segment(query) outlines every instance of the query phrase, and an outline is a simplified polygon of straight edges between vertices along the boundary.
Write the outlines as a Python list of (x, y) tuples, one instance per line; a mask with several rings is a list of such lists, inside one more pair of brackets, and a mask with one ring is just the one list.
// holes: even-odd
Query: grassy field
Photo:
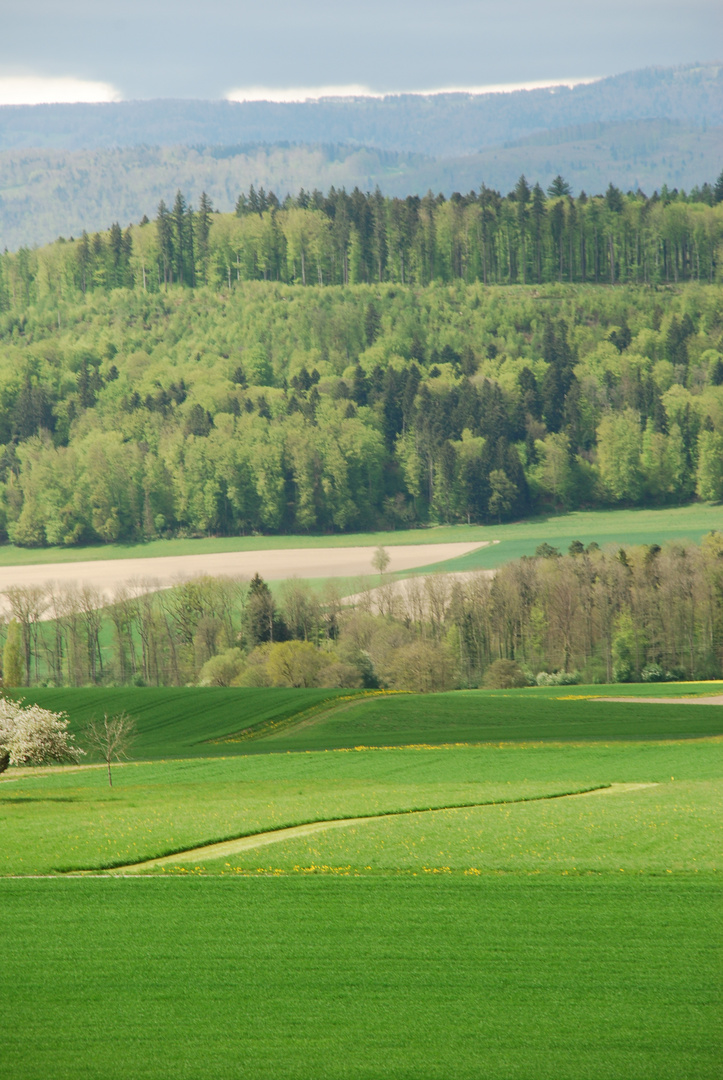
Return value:
[(720, 931), (720, 889), (710, 880), (617, 877), (599, 879), (493, 877), (442, 879), (121, 880), (7, 881), (0, 883), (0, 930), (3, 936), (3, 1068), (15, 1080), (75, 1080), (81, 1075), (97, 1080), (237, 1080), (340, 1080), (422, 1080), (511, 1080), (622, 1080), (716, 1080), (720, 1075), (720, 967), (711, 942)]
[(484, 757), (476, 763), (450, 758), (420, 762), (413, 751), (398, 751), (396, 759), (374, 751), (342, 762), (337, 754), (277, 755), (131, 765), (116, 770), (112, 791), (102, 769), (55, 773), (43, 778), (19, 778), (12, 784), (0, 784), (0, 816), (3, 838), (0, 873), (47, 873), (76, 869), (96, 869), (153, 858), (209, 842), (306, 822), (396, 811), (516, 799), (583, 789), (589, 785), (572, 778), (529, 779), (512, 770), (498, 777), (489, 774)]
[(486, 542), (489, 529), (484, 526), (459, 525), (364, 533), (283, 535), (259, 535), (228, 537), (210, 537), (154, 540), (141, 543), (95, 545), (69, 548), (58, 547), (33, 549), (17, 547), (9, 543), (0, 545), (0, 565), (5, 566), (117, 559), (214, 554), (226, 552), (251, 552), (255, 551), (300, 549), (393, 546), (412, 544)]
[[(719, 949), (723, 927), (720, 828), (723, 805), (723, 707), (599, 702), (587, 694), (697, 694), (721, 691), (714, 683), (678, 686), (537, 688), (330, 702), (312, 691), (43, 691), (44, 704), (59, 704), (62, 694), (77, 723), (91, 711), (135, 707), (149, 761), (116, 767), (111, 790), (102, 769), (10, 770), (0, 780), (0, 936), (3, 943), (3, 1067), (14, 1080), (95, 1078), (301, 1080), (450, 1080), (580, 1080), (718, 1080), (723, 1046)], [(202, 844), (299, 823), (386, 813), (395, 815), (288, 840), (230, 857), (199, 859), (181, 852)], [(206, 758), (202, 740), (239, 730), (239, 719), (282, 725), (252, 742), (216, 743)], [(169, 868), (111, 877), (102, 868), (178, 852)], [(607, 793), (577, 794), (607, 785)]]
[(247, 752), (404, 745), (526, 740), (576, 740), (688, 738), (723, 734), (723, 708), (717, 706), (599, 701), (599, 696), (676, 696), (682, 694), (709, 694), (723, 691), (722, 683), (688, 683), (653, 687), (648, 685), (530, 688), (514, 691), (457, 691), (432, 695), (414, 694), (392, 695), (356, 702), (322, 716), (312, 725), (284, 727), (248, 745)]
[(277, 725), (283, 726), (290, 720), (323, 708), (341, 698), (347, 700), (364, 694), (353, 690), (318, 689), (185, 687), (181, 688), (124, 687), (116, 688), (35, 688), (12, 692), (27, 702), (36, 702), (45, 708), (68, 713), (71, 719), (71, 729), (76, 736), (82, 737), (83, 728), (90, 719), (125, 712), (137, 720), (138, 737), (133, 747), (133, 757), (137, 760), (217, 756), (229, 754), (229, 746), (240, 749), (242, 744), (216, 742), (250, 729), (270, 731)]
[[(128, 765), (116, 769), (114, 787), (109, 789), (103, 769), (63, 770), (37, 777), (24, 770), (10, 783), (0, 783), (0, 821), (3, 839), (0, 874), (44, 874), (67, 870), (98, 869), (158, 857), (211, 842), (312, 821), (433, 808), (465, 807), (440, 814), (417, 814), (315, 837), (311, 847), (299, 842), (275, 844), (259, 861), (258, 852), (230, 867), (294, 868), (320, 862), (333, 868), (351, 863), (355, 871), (410, 868), (410, 843), (425, 865), (479, 869), (471, 851), (479, 850), (485, 869), (549, 869), (548, 854), (555, 868), (580, 869), (574, 858), (583, 856), (578, 829), (597, 852), (600, 837), (607, 861), (594, 866), (618, 869), (619, 843), (609, 841), (630, 814), (628, 825), (635, 832), (638, 809), (649, 822), (654, 846), (627, 853), (641, 871), (658, 870), (670, 855), (669, 832), (680, 818), (688, 832), (678, 845), (689, 872), (709, 865), (711, 854), (698, 866), (691, 860), (704, 857), (687, 834), (698, 830), (702, 847), (713, 843), (707, 824), (718, 810), (723, 763), (723, 740), (692, 739), (578, 744), (516, 742), (465, 747), (273, 754)], [(540, 796), (563, 795), (622, 781), (657, 784), (635, 793), (541, 802)], [(486, 843), (504, 823), (517, 836), (530, 832), (531, 854)], [(559, 858), (546, 844), (569, 834), (549, 824), (559, 819), (601, 823), (587, 835), (587, 825), (575, 826)], [(470, 809), (472, 803), (504, 805)], [(209, 867), (224, 872), (224, 864)]]
[(81, 739), (84, 726), (90, 718), (124, 711), (136, 718), (139, 736), (132, 752), (136, 761), (359, 747), (522, 740), (689, 738), (723, 734), (723, 710), (719, 707), (622, 703), (597, 700), (602, 696), (704, 696), (723, 692), (723, 683), (684, 683), (530, 688), (512, 691), (457, 691), (433, 695), (316, 689), (189, 688), (35, 688), (17, 692), (25, 701), (70, 714), (72, 731)]
[(109, 559), (307, 548), (341, 547), (466, 542), (500, 542), (492, 549), (483, 549), (468, 556), (438, 564), (439, 568), (459, 570), (493, 567), (521, 556), (533, 554), (536, 546), (544, 541), (565, 549), (574, 538), (585, 542), (628, 544), (662, 543), (666, 540), (686, 540), (697, 542), (706, 532), (723, 528), (723, 512), (720, 506), (695, 504), (670, 508), (581, 511), (492, 526), (442, 526), (383, 532), (326, 535), (222, 537), (158, 540), (137, 544), (114, 544), (67, 548), (21, 548), (8, 544), (0, 545), (0, 566), (13, 566)]
[(546, 541), (565, 553), (573, 540), (579, 540), (586, 545), (593, 541), (604, 547), (610, 544), (630, 546), (676, 541), (698, 543), (707, 532), (723, 529), (723, 509), (719, 506), (696, 504), (685, 507), (625, 510), (583, 511), (486, 528), (484, 539), (499, 542), (464, 556), (431, 565), (412, 573), (453, 572), (492, 569), (523, 556), (532, 556), (540, 543)]

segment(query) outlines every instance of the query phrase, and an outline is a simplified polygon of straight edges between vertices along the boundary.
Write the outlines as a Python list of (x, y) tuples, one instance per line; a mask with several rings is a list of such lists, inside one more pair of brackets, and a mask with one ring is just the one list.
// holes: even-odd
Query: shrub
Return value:
[(527, 680), (519, 664), (513, 660), (497, 659), (487, 669), (484, 675), (483, 684), (486, 688), (495, 689), (506, 689), (522, 687), (526, 685)]
[(577, 685), (580, 680), (577, 672), (567, 672), (561, 671), (550, 673), (542, 671), (537, 674), (535, 681), (538, 686), (558, 686)]
[(613, 668), (613, 678), (615, 683), (627, 683), (632, 681), (633, 671), (633, 666), (628, 660), (619, 660), (614, 663)]
[(242, 672), (244, 665), (243, 654), (239, 648), (231, 648), (220, 654), (213, 656), (203, 665), (199, 674), (198, 684), (202, 686), (230, 686), (233, 682)]
[(433, 692), (453, 689), (456, 673), (454, 656), (445, 644), (419, 640), (409, 644), (400, 646), (394, 653), (388, 669), (389, 683), (395, 689), (419, 692)]

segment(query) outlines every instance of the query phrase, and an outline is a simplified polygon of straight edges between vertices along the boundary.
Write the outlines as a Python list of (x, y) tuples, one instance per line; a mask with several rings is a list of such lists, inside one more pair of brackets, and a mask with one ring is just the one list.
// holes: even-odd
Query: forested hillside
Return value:
[(723, 216), (717, 188), (698, 192), (699, 201), (623, 195), (611, 187), (604, 198), (572, 200), (561, 181), (548, 195), (521, 180), (514, 194), (399, 201), (341, 192), (301, 197), (284, 205), (255, 190), (239, 198), (237, 215), (214, 215), (205, 200), (196, 214), (179, 194), (172, 211), (161, 206), (156, 222), (0, 258), (0, 427), (3, 531), (13, 542), (33, 546), (210, 533), (329, 531), (433, 521), (501, 521), (538, 509), (723, 498), (723, 315), (719, 261)]

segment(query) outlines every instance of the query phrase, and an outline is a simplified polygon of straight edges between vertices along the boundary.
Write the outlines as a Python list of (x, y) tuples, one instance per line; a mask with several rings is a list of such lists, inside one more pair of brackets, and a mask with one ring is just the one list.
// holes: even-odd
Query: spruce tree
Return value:
[(722, 170), (715, 183), (713, 190), (713, 199), (715, 204), (723, 202), (723, 170)]

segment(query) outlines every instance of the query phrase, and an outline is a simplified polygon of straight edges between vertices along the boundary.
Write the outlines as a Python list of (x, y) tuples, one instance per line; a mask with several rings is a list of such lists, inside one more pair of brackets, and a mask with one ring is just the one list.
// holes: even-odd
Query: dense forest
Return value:
[(715, 183), (706, 183), (688, 193), (664, 188), (649, 198), (641, 191), (624, 193), (610, 183), (604, 195), (573, 197), (568, 183), (558, 175), (545, 191), (522, 176), (507, 196), (486, 187), (465, 194), (396, 197), (332, 188), (325, 194), (316, 190), (280, 200), (274, 193), (252, 188), (238, 196), (235, 214), (217, 214), (204, 193), (196, 210), (179, 191), (170, 206), (161, 200), (153, 223), (145, 215), (140, 225), (63, 240), (38, 250), (23, 249), (0, 257), (0, 309), (15, 311), (42, 299), (125, 287), (149, 294), (176, 284), (191, 288), (204, 284), (218, 291), (248, 280), (317, 285), (395, 282), (418, 285), (459, 280), (489, 284), (568, 282), (656, 284), (716, 280), (723, 232), (723, 171)]
[(721, 678), (723, 535), (711, 532), (697, 548), (678, 544), (604, 550), (575, 541), (565, 553), (543, 544), (536, 555), (504, 565), (492, 578), (484, 572), (460, 580), (447, 575), (412, 578), (400, 584), (380, 576), (369, 580), (352, 602), (342, 602), (333, 580), (319, 593), (298, 578), (283, 584), (276, 598), (262, 579), (196, 578), (167, 591), (147, 592), (148, 584), (138, 582), (118, 589), (112, 603), (103, 608), (104, 598), (94, 588), (16, 587), (6, 591), (14, 619), (6, 629), (3, 659), (6, 685), (71, 685), (106, 684), (374, 687), (427, 691), (485, 685), (561, 684)]
[(342, 530), (432, 522), (508, 520), (541, 509), (723, 498), (723, 309), (718, 261), (723, 230), (723, 180), (694, 197), (623, 195), (611, 186), (605, 197), (572, 199), (561, 180), (546, 194), (522, 180), (508, 197), (489, 191), (453, 199), (395, 200), (356, 192), (304, 193), (280, 206), (272, 195), (252, 190), (239, 197), (236, 215), (215, 215), (206, 200), (193, 212), (180, 194), (170, 210), (161, 203), (156, 221), (0, 257), (0, 525), (10, 541), (29, 546), (136, 540), (157, 536)]

